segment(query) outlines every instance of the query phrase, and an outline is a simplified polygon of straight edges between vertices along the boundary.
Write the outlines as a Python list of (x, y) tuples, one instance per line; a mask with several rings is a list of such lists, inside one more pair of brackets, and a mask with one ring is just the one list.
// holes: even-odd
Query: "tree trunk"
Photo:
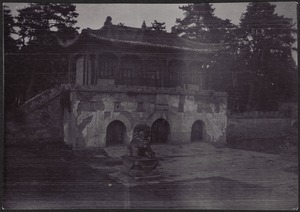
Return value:
[(248, 97), (246, 108), (247, 111), (250, 111), (254, 109), (254, 103), (255, 99), (254, 96), (254, 90), (255, 84), (254, 86), (253, 78), (252, 81), (250, 83)]
[(25, 101), (29, 100), (32, 96), (32, 90), (34, 83), (35, 79), (35, 75), (33, 70), (32, 69), (30, 81), (26, 89), (25, 96)]
[[(264, 54), (264, 48), (262, 48), (261, 51), (258, 52), (258, 58), (253, 71), (252, 74), (250, 85), (248, 99), (247, 105), (246, 107), (247, 111), (255, 110), (260, 106), (256, 105), (258, 104), (255, 91), (255, 87), (259, 85), (261, 85), (261, 78), (258, 82), (256, 79), (257, 79), (257, 74), (258, 70), (260, 70), (262, 62), (263, 64)], [(255, 83), (256, 82), (258, 83)]]

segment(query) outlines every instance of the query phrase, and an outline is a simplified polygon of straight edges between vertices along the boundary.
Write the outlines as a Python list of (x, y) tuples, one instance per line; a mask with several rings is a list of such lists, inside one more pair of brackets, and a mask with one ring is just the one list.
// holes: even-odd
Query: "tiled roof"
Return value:
[(200, 43), (192, 41), (182, 38), (175, 34), (162, 31), (155, 31), (148, 28), (136, 28), (124, 26), (115, 25), (111, 24), (112, 25), (105, 25), (101, 28), (97, 30), (87, 29), (82, 30), (82, 33), (75, 39), (64, 44), (64, 46), (69, 46), (75, 43), (80, 37), (85, 36), (101, 40), (105, 40), (113, 42), (129, 43), (137, 45), (152, 46), (166, 48), (173, 48), (192, 51), (203, 52), (215, 52), (221, 49), (222, 44), (214, 44)]

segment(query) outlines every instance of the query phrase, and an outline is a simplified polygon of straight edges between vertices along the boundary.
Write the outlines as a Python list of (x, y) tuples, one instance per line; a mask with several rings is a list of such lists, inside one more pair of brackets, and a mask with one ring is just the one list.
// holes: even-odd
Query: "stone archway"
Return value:
[(126, 129), (126, 127), (124, 123), (118, 120), (114, 120), (107, 126), (106, 135), (106, 146), (109, 146), (122, 145), (125, 143)]
[(169, 136), (170, 132), (170, 126), (168, 122), (164, 119), (160, 118), (155, 121), (154, 122), (151, 127), (151, 143), (167, 143), (168, 141)]
[(204, 130), (205, 126), (203, 122), (204, 121), (198, 120), (197, 121), (196, 120), (192, 126), (191, 135), (191, 141), (194, 142), (200, 142), (204, 141)]

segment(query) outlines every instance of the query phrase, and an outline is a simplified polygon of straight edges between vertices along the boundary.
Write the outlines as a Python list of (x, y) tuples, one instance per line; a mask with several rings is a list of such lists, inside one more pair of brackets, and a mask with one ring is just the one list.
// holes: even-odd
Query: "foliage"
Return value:
[(172, 32), (173, 32), (185, 38), (201, 42), (210, 43), (216, 43), (220, 42), (225, 41), (229, 38), (228, 35), (230, 31), (234, 26), (228, 19), (224, 20), (219, 18), (214, 15), (214, 8), (212, 8), (212, 4), (208, 3), (201, 3), (197, 4), (190, 4), (178, 7), (184, 11), (184, 18), (182, 19), (176, 18), (176, 25), (172, 27)]
[(11, 11), (8, 7), (4, 5), (3, 9), (4, 15), (4, 36), (5, 52), (16, 52), (17, 50), (17, 41), (12, 38), (12, 34), (14, 34), (16, 33), (14, 28), (15, 26), (15, 22), (12, 16)]
[[(176, 20), (177, 25), (172, 28), (172, 31), (185, 38), (200, 42), (209, 43), (222, 43), (222, 50), (217, 54), (213, 56), (211, 63), (208, 69), (212, 81), (211, 85), (213, 90), (225, 91), (229, 94), (228, 103), (229, 108), (235, 110), (244, 110), (248, 87), (247, 89), (244, 84), (237, 83), (233, 83), (232, 72), (238, 72), (245, 69), (241, 63), (238, 60), (235, 54), (234, 44), (237, 26), (231, 23), (228, 19), (222, 20), (214, 15), (214, 9), (212, 8), (212, 4), (206, 3), (202, 3), (200, 4), (190, 4), (180, 7), (178, 7), (184, 11), (184, 18)], [(247, 75), (242, 77), (247, 79)]]
[(212, 89), (218, 91), (223, 91), (227, 92), (228, 96), (228, 107), (231, 111), (240, 112), (245, 112), (248, 98), (249, 87), (247, 83), (249, 79), (249, 75), (247, 71), (243, 65), (234, 55), (230, 53), (228, 49), (225, 49), (213, 57), (214, 62), (211, 67), (212, 82)]
[(250, 79), (248, 102), (247, 105), (249, 110), (276, 110), (276, 104), (278, 101), (285, 100), (293, 93), (293, 88), (291, 87), (292, 81), (291, 81), (293, 73), (295, 73), (295, 64), (292, 57), (292, 46), (295, 40), (293, 34), (295, 30), (293, 27), (292, 19), (286, 18), (275, 13), (275, 8), (276, 6), (266, 2), (256, 2), (248, 4), (246, 13), (244, 13), (241, 19), (240, 27), (236, 32), (236, 39), (232, 46), (236, 48), (236, 54), (239, 60), (245, 67), (249, 71)]
[(155, 20), (153, 20), (155, 21), (151, 23), (152, 25), (152, 27), (151, 28), (156, 31), (166, 31), (166, 29), (165, 22), (159, 22)]
[(14, 30), (15, 25), (15, 21), (11, 13), (11, 11), (8, 7), (4, 5), (3, 9), (4, 21), (4, 65), (5, 71), (4, 80), (7, 85), (9, 82), (9, 89), (4, 89), (4, 96), (6, 101), (7, 99), (9, 103), (10, 102), (14, 101), (14, 97), (16, 82), (11, 81), (9, 77), (11, 73), (13, 73), (16, 68), (17, 61), (18, 61), (14, 56), (14, 55), (18, 50), (17, 41), (11, 36), (16, 33), (15, 28)]
[(76, 6), (72, 4), (68, 3), (30, 3), (28, 7), (18, 10), (19, 14), (17, 17), (17, 25), (19, 28), (18, 34), (23, 45), (25, 45), (27, 41), (32, 42), (38, 43), (40, 45), (48, 45), (50, 40), (51, 42), (54, 35), (61, 38), (65, 39), (72, 38), (77, 34), (78, 27), (73, 27), (77, 22), (75, 19), (78, 17), (78, 13), (76, 13)]
[(275, 5), (264, 2), (257, 2), (248, 4), (247, 11), (242, 16), (240, 26), (230, 32), (230, 37), (224, 45), (224, 49), (213, 58), (215, 62), (212, 67), (214, 77), (219, 79), (214, 79), (214, 89), (226, 91), (229, 95), (228, 100), (228, 105), (229, 109), (236, 111), (254, 110), (263, 111), (277, 110), (278, 102), (285, 101), (291, 101), (297, 99), (297, 77), (296, 66), (292, 56), (292, 46), (295, 40), (293, 34), (295, 31), (293, 27), (292, 19), (286, 18), (275, 13)]
[(67, 75), (66, 70), (68, 70), (68, 58), (64, 53), (64, 49), (59, 45), (57, 39), (71, 39), (77, 34), (76, 19), (78, 15), (75, 5), (68, 3), (31, 3), (26, 7), (17, 11), (19, 12), (16, 18), (17, 33), (19, 37), (19, 44), (21, 48), (14, 54), (6, 54), (5, 57), (6, 64), (5, 69), (5, 101), (7, 109), (11, 109), (13, 104), (20, 104), (47, 89), (57, 84), (65, 82)]

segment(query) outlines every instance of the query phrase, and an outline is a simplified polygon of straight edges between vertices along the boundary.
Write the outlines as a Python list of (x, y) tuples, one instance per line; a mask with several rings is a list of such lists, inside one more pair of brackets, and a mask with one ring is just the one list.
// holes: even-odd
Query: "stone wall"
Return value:
[(59, 95), (47, 102), (42, 105), (35, 104), (35, 109), (27, 113), (23, 110), (19, 110), (17, 114), (11, 114), (7, 116), (5, 124), (6, 128), (5, 134), (6, 138), (6, 142), (9, 144), (19, 143), (34, 142), (54, 142), (63, 141), (63, 113), (61, 101), (61, 96), (63, 95)]
[(225, 142), (227, 121), (226, 113), (227, 107), (227, 96), (222, 93), (201, 93), (199, 96), (194, 93), (189, 94), (185, 91), (180, 91), (176, 90), (168, 92), (168, 90), (155, 88), (155, 92), (145, 89), (139, 88), (135, 88), (135, 92), (130, 91), (130, 88), (123, 87), (119, 87), (104, 91), (98, 91), (79, 89), (73, 89), (70, 91), (71, 105), (71, 110), (69, 113), (65, 108), (64, 125), (64, 139), (66, 143), (76, 148), (95, 147), (102, 147), (106, 146), (106, 131), (108, 126), (112, 121), (117, 120), (121, 121), (126, 126), (126, 133), (124, 144), (128, 143), (132, 139), (133, 129), (139, 124), (145, 124), (151, 127), (154, 122), (160, 118), (165, 119), (170, 126), (169, 143), (184, 143), (191, 142), (191, 129), (196, 120), (201, 120), (204, 124), (204, 141), (220, 143)]
[(279, 111), (287, 116), (291, 117), (293, 119), (297, 120), (298, 118), (298, 102), (281, 102), (280, 104), (279, 102), (278, 109)]
[(20, 106), (19, 111), (20, 109), (23, 113), (28, 114), (33, 111), (35, 110), (42, 105), (46, 104), (48, 102), (61, 94), (62, 90), (67, 86), (65, 84), (61, 84), (61, 85), (53, 87), (54, 88), (48, 89), (37, 95), (31, 99), (27, 101), (22, 105)]
[(246, 113), (236, 114), (231, 114), (228, 118), (227, 135), (226, 139), (228, 143), (233, 142), (231, 143), (237, 142), (240, 140), (263, 139), (281, 139), (286, 136), (288, 131), (291, 127), (293, 123), (293, 119), (292, 119), (281, 112), (250, 112)]

